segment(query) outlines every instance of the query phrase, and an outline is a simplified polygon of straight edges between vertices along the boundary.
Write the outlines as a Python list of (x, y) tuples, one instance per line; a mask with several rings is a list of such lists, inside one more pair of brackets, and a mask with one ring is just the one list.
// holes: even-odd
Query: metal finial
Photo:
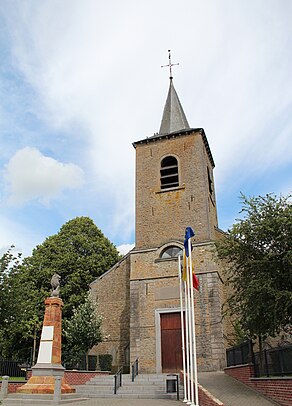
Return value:
[(172, 66), (179, 65), (179, 63), (177, 63), (173, 64), (171, 61), (171, 50), (168, 50), (169, 55), (168, 57), (169, 61), (168, 65), (164, 65), (160, 67), (169, 67), (170, 73), (170, 80), (174, 79), (173, 78), (172, 73)]

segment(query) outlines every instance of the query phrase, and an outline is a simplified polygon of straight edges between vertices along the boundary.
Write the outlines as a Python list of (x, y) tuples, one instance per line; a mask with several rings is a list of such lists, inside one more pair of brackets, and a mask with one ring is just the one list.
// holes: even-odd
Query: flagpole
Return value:
[(188, 292), (187, 283), (185, 280), (184, 285), (185, 301), (186, 321), (186, 351), (187, 371), (187, 401), (190, 401), (190, 365), (189, 346), (189, 317), (188, 298)]
[[(194, 336), (193, 338), (192, 319), (192, 304), (190, 294), (192, 278), (190, 278), (190, 274), (189, 259), (191, 254), (190, 247), (189, 250), (189, 256), (187, 256), (187, 286), (188, 308), (189, 318), (188, 316), (189, 326), (189, 340), (190, 368), (190, 386), (191, 394), (190, 405), (195, 405), (194, 402), (194, 383), (193, 385), (194, 380), (193, 371), (194, 373), (193, 360), (193, 344)], [(189, 238), (188, 243), (191, 242)]]
[[(193, 336), (193, 340), (192, 342), (193, 346), (192, 350), (193, 356), (193, 374), (194, 384), (192, 384), (192, 389), (195, 385), (195, 406), (199, 406), (198, 393), (197, 367), (196, 346), (196, 342), (195, 321), (194, 299), (193, 286), (193, 276), (192, 265), (191, 244), (191, 240), (189, 237), (188, 242), (189, 259), (188, 257), (189, 266), (190, 289), (191, 299), (190, 297), (191, 303), (191, 324)], [(194, 399), (192, 395), (192, 397), (192, 402)]]
[(178, 259), (178, 270), (179, 274), (180, 292), (180, 299), (181, 319), (181, 324), (182, 344), (182, 348), (183, 368), (183, 372), (184, 392), (184, 402), (188, 401), (187, 400), (186, 393), (186, 374), (185, 355), (185, 342), (184, 325), (183, 306), (183, 289), (182, 284), (181, 265), (181, 257), (179, 254)]

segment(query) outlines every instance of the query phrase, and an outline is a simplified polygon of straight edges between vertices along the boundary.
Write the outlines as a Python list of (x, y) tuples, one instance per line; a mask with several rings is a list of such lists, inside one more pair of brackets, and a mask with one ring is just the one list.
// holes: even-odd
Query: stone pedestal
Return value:
[(62, 322), (62, 309), (63, 303), (61, 299), (56, 297), (50, 297), (45, 300), (45, 313), (37, 362), (32, 369), (32, 375), (28, 382), (17, 390), (17, 392), (22, 393), (49, 394), (54, 393), (55, 377), (61, 377), (61, 393), (72, 393), (76, 391), (65, 382), (64, 375), (64, 368), (61, 364), (61, 344)]

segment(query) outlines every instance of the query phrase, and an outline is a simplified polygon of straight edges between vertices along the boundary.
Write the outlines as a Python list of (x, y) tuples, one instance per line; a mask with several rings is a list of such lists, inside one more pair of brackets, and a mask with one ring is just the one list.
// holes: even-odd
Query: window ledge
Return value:
[(155, 263), (160, 262), (176, 261), (178, 261), (178, 257), (173, 257), (169, 258), (158, 258), (154, 260)]
[(181, 190), (184, 190), (185, 188), (185, 184), (181, 185), (183, 186), (174, 187), (161, 190), (157, 191), (154, 192), (157, 194), (159, 194), (169, 192)]

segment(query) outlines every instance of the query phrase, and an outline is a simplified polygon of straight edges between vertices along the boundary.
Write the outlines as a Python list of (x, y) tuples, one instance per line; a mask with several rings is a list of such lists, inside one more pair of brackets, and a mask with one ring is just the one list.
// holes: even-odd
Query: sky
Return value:
[(48, 236), (56, 234), (64, 223), (78, 216), (88, 216), (123, 253), (134, 243), (134, 194), (135, 152), (132, 143), (158, 132), (169, 85), (169, 71), (160, 67), (168, 63), (168, 49), (172, 50), (172, 62), (180, 65), (173, 67), (174, 84), (191, 128), (204, 128), (216, 164), (214, 175), (220, 229), (227, 230), (239, 215), (241, 206), (240, 193), (251, 196), (273, 193), (286, 195), (291, 191), (292, 153), (291, 145), (292, 123), (292, 0), (123, 0), (0, 0), (0, 255), (12, 244), (26, 256)]

